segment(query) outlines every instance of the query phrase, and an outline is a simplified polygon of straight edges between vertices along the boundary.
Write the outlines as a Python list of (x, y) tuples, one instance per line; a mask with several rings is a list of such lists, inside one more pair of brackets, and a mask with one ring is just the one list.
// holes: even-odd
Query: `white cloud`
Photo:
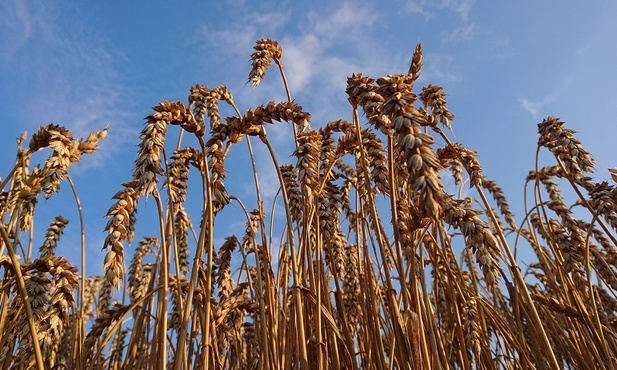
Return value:
[(426, 9), (430, 1), (424, 0), (407, 0), (405, 4), (405, 9), (409, 12), (413, 13), (417, 13), (423, 16), (427, 21), (435, 15)]
[(501, 38), (491, 42), (488, 48), (490, 52), (491, 58), (496, 59), (505, 59), (509, 57), (512, 53), (512, 48), (511, 43), (509, 38)]
[(472, 40), (476, 35), (478, 31), (478, 25), (474, 22), (470, 22), (470, 15), (474, 0), (443, 0), (440, 2), (432, 2), (428, 0), (407, 0), (405, 3), (405, 10), (411, 13), (416, 13), (422, 15), (426, 21), (439, 17), (447, 17), (449, 13), (453, 13), (460, 18), (462, 25), (456, 27), (456, 22), (452, 22), (450, 16), (447, 20), (443, 19), (442, 23), (455, 26), (454, 28), (445, 28), (449, 30), (441, 32), (441, 43), (452, 43)]
[(218, 45), (225, 46), (224, 50), (225, 54), (239, 54), (250, 48), (255, 41), (257, 31), (255, 27), (245, 24), (236, 24), (233, 28), (222, 30), (218, 30), (205, 24), (200, 26), (199, 33), (207, 39), (207, 49), (210, 50), (212, 46)]
[(369, 6), (362, 6), (357, 3), (343, 2), (329, 5), (309, 14), (307, 23), (300, 34), (289, 34), (282, 39), (284, 53), (283, 57), (293, 93), (309, 100), (314, 106), (312, 111), (315, 127), (330, 120), (350, 117), (341, 117), (341, 107), (348, 107), (344, 91), (347, 77), (359, 72), (373, 76), (387, 73), (395, 60), (402, 59), (399, 55), (387, 50), (381, 42), (370, 35), (366, 30), (378, 24), (381, 14)]
[(312, 11), (309, 15), (309, 22), (314, 24), (312, 31), (320, 35), (325, 38), (338, 39), (345, 35), (345, 32), (350, 32), (347, 36), (362, 38), (364, 35), (352, 31), (361, 31), (367, 28), (371, 28), (377, 19), (377, 13), (368, 7), (361, 7), (358, 3), (345, 2), (341, 2), (336, 9), (323, 9), (318, 13)]
[(315, 73), (315, 65), (322, 62), (324, 47), (324, 43), (320, 42), (316, 34), (311, 33), (296, 37), (291, 37), (283, 40), (284, 44), (283, 58), (287, 77), (292, 91), (300, 91), (310, 84), (311, 80)]
[[(283, 59), (292, 92), (301, 91), (318, 80), (325, 82), (331, 81), (330, 77), (335, 74), (343, 79), (353, 71), (353, 60), (362, 49), (369, 50), (377, 47), (377, 43), (366, 36), (366, 28), (372, 28), (378, 17), (378, 13), (367, 7), (362, 7), (355, 3), (343, 2), (332, 8), (325, 8), (308, 13), (306, 24), (301, 30), (299, 34), (288, 34), (279, 40), (283, 48)], [(345, 63), (339, 63), (344, 53)]]
[(469, 24), (461, 27), (456, 28), (448, 33), (443, 35), (441, 41), (445, 43), (465, 41), (469, 41), (476, 35), (477, 31), (477, 26), (474, 22)]
[(202, 47), (209, 54), (213, 52), (226, 56), (232, 55), (236, 56), (249, 54), (256, 40), (263, 38), (273, 38), (288, 20), (290, 15), (288, 12), (280, 11), (275, 12), (252, 12), (239, 15), (234, 21), (226, 22), (227, 27), (223, 28), (217, 25), (213, 26), (205, 23), (200, 25), (196, 33), (198, 37), (192, 41), (195, 43), (201, 43), (205, 39), (206, 43)]
[(523, 96), (523, 97), (519, 98), (519, 102), (521, 103), (522, 108), (531, 114), (536, 119), (542, 108), (553, 100), (553, 97), (549, 95), (540, 100), (532, 100), (527, 98)]
[[(200, 42), (207, 41), (202, 49), (209, 57), (216, 56), (233, 57), (233, 74), (238, 73), (238, 68), (243, 68), (248, 73), (246, 61), (256, 40), (265, 37), (276, 39), (283, 48), (283, 61), (285, 72), (293, 98), (298, 98), (300, 104), (312, 104), (319, 107), (319, 111), (311, 110), (314, 119), (319, 122), (332, 111), (333, 101), (347, 103), (344, 89), (346, 85), (346, 78), (356, 71), (370, 74), (385, 73), (392, 65), (393, 59), (401, 59), (401, 56), (386, 51), (384, 46), (377, 40), (373, 38), (367, 30), (378, 24), (380, 14), (368, 5), (345, 1), (314, 7), (308, 14), (294, 14), (294, 18), (284, 10), (276, 13), (257, 13), (247, 12), (222, 25), (211, 25), (201, 26), (199, 34)], [(278, 75), (274, 65), (267, 73), (266, 79), (256, 88), (251, 90), (243, 88), (233, 92), (241, 108), (247, 102), (254, 106), (269, 100), (286, 99)], [(216, 84), (228, 81), (215, 81), (207, 83)], [(386, 61), (383, 55), (390, 55)], [(409, 57), (406, 53), (403, 59)]]
[(15, 52), (21, 48), (29, 40), (34, 28), (42, 19), (38, 17), (34, 17), (30, 12), (25, 2), (18, 0), (0, 2), (0, 23), (5, 29), (0, 38), (0, 48), (5, 59), (11, 59)]
[(523, 97), (519, 99), (519, 100), (523, 109), (524, 109), (530, 113), (535, 117), (537, 116), (540, 105), (538, 102), (531, 101), (526, 98)]
[(428, 54), (424, 56), (424, 65), (422, 70), (420, 79), (424, 82), (431, 83), (438, 81), (441, 83), (446, 82), (456, 82), (461, 80), (462, 76), (456, 63), (451, 55), (445, 54)]
[[(40, 125), (45, 125), (51, 122), (67, 127), (76, 137), (84, 137), (109, 125), (108, 137), (101, 142), (101, 150), (85, 162), (90, 166), (103, 165), (126, 144), (135, 141), (137, 130), (128, 128), (127, 121), (131, 118), (125, 97), (127, 90), (119, 81), (118, 74), (113, 66), (115, 61), (122, 56), (105, 43), (105, 39), (87, 31), (89, 27), (75, 19), (68, 29), (53, 16), (56, 12), (52, 5), (40, 2), (34, 6), (26, 2), (15, 1), (14, 3), (5, 3), (0, 21), (8, 26), (7, 38), (18, 40), (6, 55), (6, 69), (14, 68), (28, 75), (27, 83), (30, 89), (29, 94), (19, 98), (19, 120), (23, 130), (33, 131)], [(2, 39), (0, 46), (6, 42)]]
[(434, 1), (426, 0), (407, 0), (405, 3), (405, 8), (408, 12), (415, 13), (422, 15), (426, 20), (430, 20), (436, 16), (436, 12), (442, 10), (447, 10), (457, 14), (463, 21), (467, 22), (469, 19), (469, 15), (474, 2), (474, 0), (443, 0), (439, 3)]
[(438, 5), (439, 8), (446, 9), (451, 11), (457, 14), (462, 20), (466, 21), (469, 19), (469, 15), (474, 2), (474, 0), (443, 0), (441, 4)]

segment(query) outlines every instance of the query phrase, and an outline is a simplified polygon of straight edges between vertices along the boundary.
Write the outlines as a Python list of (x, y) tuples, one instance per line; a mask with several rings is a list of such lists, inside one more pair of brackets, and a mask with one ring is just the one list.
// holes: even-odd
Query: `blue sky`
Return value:
[[(419, 84), (440, 84), (447, 91), (450, 110), (455, 114), (453, 139), (478, 152), (486, 176), (497, 181), (504, 189), (520, 219), (524, 177), (533, 166), (537, 139), (536, 124), (549, 115), (561, 117), (597, 159), (597, 179), (608, 179), (607, 168), (616, 166), (617, 73), (616, 69), (617, 1), (601, 1), (596, 3), (547, 1), (497, 2), (462, 0), (426, 1), (249, 1), (235, 0), (211, 2), (114, 1), (93, 3), (5, 0), (0, 3), (0, 104), (3, 113), (0, 125), (0, 176), (6, 175), (14, 158), (15, 139), (25, 130), (31, 135), (39, 126), (54, 122), (82, 136), (109, 125), (109, 134), (100, 152), (83, 160), (72, 173), (84, 205), (90, 260), (101, 258), (105, 211), (112, 204), (111, 197), (131, 175), (140, 131), (152, 105), (167, 99), (186, 102), (190, 87), (197, 83), (213, 87), (220, 84), (228, 86), (242, 111), (268, 101), (286, 99), (277, 74), (272, 70), (256, 90), (246, 84), (253, 43), (260, 38), (276, 38), (284, 48), (283, 60), (294, 99), (313, 115), (313, 128), (335, 119), (352, 119), (344, 90), (347, 76), (357, 71), (373, 77), (406, 72), (416, 43), (423, 42), (425, 64)], [(65, 185), (58, 200), (41, 201), (40, 228), (44, 226), (60, 212), (72, 221), (67, 231), (68, 255), (78, 251), (78, 222)], [(283, 160), (292, 163), (290, 133), (284, 125), (268, 127), (269, 135), (276, 141)], [(261, 178), (264, 188), (276, 190), (265, 166)], [(237, 195), (251, 190), (244, 184), (237, 184)]]

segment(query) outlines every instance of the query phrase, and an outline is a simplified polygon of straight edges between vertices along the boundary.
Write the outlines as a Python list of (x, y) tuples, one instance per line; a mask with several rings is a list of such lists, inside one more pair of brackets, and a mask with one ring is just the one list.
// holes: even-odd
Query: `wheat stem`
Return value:
[(38, 370), (44, 370), (44, 364), (38, 338), (38, 331), (35, 325), (35, 318), (34, 318), (28, 295), (21, 270), (21, 266), (19, 262), (12, 243), (5, 227), (4, 224), (0, 223), (0, 233), (8, 251), (14, 271), (19, 292), (22, 297), (24, 307), (26, 312), (28, 324), (30, 331), (36, 364)]

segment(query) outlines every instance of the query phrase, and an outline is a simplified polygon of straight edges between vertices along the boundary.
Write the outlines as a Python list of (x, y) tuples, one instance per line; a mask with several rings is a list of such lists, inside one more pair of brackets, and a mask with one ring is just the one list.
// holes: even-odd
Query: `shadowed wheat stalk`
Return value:
[[(3, 368), (134, 369), (479, 369), (614, 369), (617, 355), (617, 242), (617, 170), (611, 170), (611, 181), (593, 182), (593, 158), (560, 119), (548, 117), (539, 124), (538, 154), (546, 150), (554, 155), (554, 163), (540, 163), (527, 175), (525, 215), (517, 221), (500, 186), (485, 176), (475, 151), (449, 139), (454, 117), (448, 109), (444, 90), (436, 85), (416, 86), (423, 65), (421, 44), (415, 48), (408, 73), (373, 78), (357, 73), (348, 78), (346, 92), (353, 113), (350, 121), (336, 120), (311, 127), (311, 116), (291, 97), (283, 67), (283, 49), (275, 40), (257, 40), (248, 79), (257, 88), (271, 66), (278, 67), (288, 100), (268, 103), (241, 113), (227, 87), (192, 86), (187, 103), (165, 101), (153, 107), (142, 131), (133, 175), (114, 196), (107, 214), (104, 275), (85, 278), (69, 260), (55, 254), (68, 220), (59, 215), (51, 223), (37, 254), (32, 246), (33, 218), (39, 196), (52, 197), (81, 155), (94, 152), (107, 129), (93, 133), (85, 139), (75, 139), (67, 129), (53, 124), (38, 129), (24, 149), (25, 136), (19, 139), (15, 165), (0, 183), (0, 270), (4, 274), (0, 290), (0, 364)], [(269, 124), (292, 124), (295, 149), (282, 163), (265, 129)], [(255, 162), (271, 163), (279, 188), (272, 204), (264, 198)], [(251, 177), (226, 163), (230, 152), (245, 140)], [(253, 180), (256, 195), (242, 199), (227, 188), (227, 183)], [(138, 223), (138, 211), (147, 200), (158, 216), (154, 225)], [(459, 188), (470, 186), (468, 198), (452, 195), (442, 179), (448, 175)], [(52, 153), (42, 165), (31, 165), (31, 154), (44, 149)], [(516, 260), (519, 248), (536, 254), (523, 264)], [(236, 114), (223, 118), (218, 107), (224, 101)], [(253, 147), (262, 144), (269, 155), (257, 159)], [(577, 199), (567, 200), (562, 190), (571, 188)]]

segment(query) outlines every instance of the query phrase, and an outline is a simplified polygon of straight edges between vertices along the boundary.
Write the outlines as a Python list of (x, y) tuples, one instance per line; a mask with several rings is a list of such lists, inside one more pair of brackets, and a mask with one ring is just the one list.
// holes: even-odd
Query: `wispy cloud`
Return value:
[[(346, 52), (353, 48), (348, 59), (358, 55), (358, 50), (364, 47), (367, 51), (372, 45), (364, 31), (373, 26), (377, 18), (377, 13), (371, 9), (351, 2), (343, 2), (310, 12), (306, 15), (297, 16), (301, 19), (291, 19), (291, 14), (285, 11), (267, 12), (247, 12), (238, 16), (231, 22), (227, 22), (224, 26), (204, 24), (198, 29), (200, 40), (207, 40), (204, 46), (208, 53), (226, 57), (232, 56), (246, 58), (257, 39), (267, 37), (278, 39), (283, 47), (285, 68), (288, 76), (291, 90), (298, 91), (304, 89), (316, 76), (316, 72), (324, 72), (323, 66), (328, 64), (342, 66), (337, 60), (343, 52), (335, 53), (338, 47)], [(302, 27), (294, 27), (290, 22), (301, 22)], [(353, 62), (344, 64), (353, 67)], [(297, 32), (288, 31), (295, 28)]]
[[(282, 39), (286, 69), (289, 73), (290, 87), (312, 101), (318, 109), (314, 114), (315, 119), (324, 119), (342, 104), (347, 104), (344, 92), (346, 84), (346, 77), (359, 72), (370, 75), (385, 73), (398, 56), (392, 55), (377, 39), (373, 38), (367, 30), (378, 26), (380, 14), (369, 6), (362, 6), (357, 3), (342, 2), (319, 9), (319, 13), (315, 12), (309, 14), (307, 23), (299, 33), (287, 35)], [(336, 119), (331, 114), (328, 119)]]
[(100, 166), (107, 162), (127, 143), (135, 138), (136, 129), (130, 129), (127, 121), (132, 118), (125, 97), (127, 90), (120, 82), (114, 63), (121, 55), (105, 43), (104, 39), (85, 31), (89, 28), (77, 18), (71, 20), (70, 30), (61, 23), (58, 17), (53, 16), (56, 12), (52, 5), (41, 3), (34, 5), (27, 2), (15, 1), (2, 4), (2, 14), (0, 21), (8, 31), (0, 42), (3, 47), (6, 42), (5, 38), (17, 40), (5, 55), (5, 68), (24, 74), (24, 84), (29, 91), (17, 102), (20, 106), (18, 118), (24, 130), (34, 130), (38, 126), (52, 122), (65, 126), (77, 136), (85, 136), (108, 125), (110, 129), (108, 138), (101, 143), (102, 150), (86, 162), (90, 166)]
[(323, 52), (325, 47), (324, 43), (319, 41), (319, 36), (313, 33), (309, 33), (301, 36), (289, 37), (284, 39), (285, 46), (284, 50), (285, 66), (289, 76), (290, 89), (293, 91), (299, 91), (309, 85), (314, 75), (317, 64), (322, 62)]
[(430, 3), (428, 0), (407, 0), (405, 3), (405, 8), (408, 12), (412, 13), (416, 13), (422, 15), (427, 21), (435, 15), (427, 9), (427, 8)]
[(550, 95), (538, 100), (532, 100), (527, 98), (523, 96), (523, 97), (519, 98), (519, 101), (523, 109), (530, 113), (534, 118), (537, 118), (542, 108), (546, 105), (553, 101), (553, 97)]
[[(284, 11), (264, 12), (255, 12), (251, 11), (238, 14), (233, 20), (225, 22), (223, 26), (204, 23), (200, 25), (196, 33), (196, 38), (190, 42), (201, 44), (201, 48), (209, 54), (213, 54), (221, 56), (245, 56), (254, 44), (257, 39), (264, 38), (273, 38), (288, 21), (290, 16), (289, 12)], [(204, 44), (202, 40), (206, 40)]]
[[(284, 10), (268, 13), (262, 12), (258, 15), (250, 9), (222, 25), (201, 25), (199, 33), (206, 42), (203, 50), (208, 52), (208, 56), (216, 55), (223, 56), (227, 60), (233, 57), (234, 68), (246, 68), (246, 58), (251, 52), (256, 39), (266, 37), (277, 39), (283, 48), (283, 63), (293, 97), (299, 99), (300, 103), (309, 104), (320, 102), (319, 111), (310, 111), (316, 120), (322, 119), (333, 104), (332, 95), (336, 95), (339, 102), (346, 103), (344, 92), (346, 77), (355, 72), (372, 73), (381, 73), (386, 71), (386, 65), (392, 65), (393, 55), (386, 61), (384, 57), (386, 50), (379, 41), (370, 36), (368, 30), (379, 24), (379, 13), (370, 6), (346, 1), (318, 6), (306, 14), (292, 14)], [(245, 98), (244, 103), (257, 104), (264, 102), (264, 96), (268, 99), (285, 98), (275, 70), (270, 70), (264, 82), (254, 90), (242, 89), (233, 92), (238, 101)]]
[(463, 21), (467, 22), (474, 2), (474, 0), (443, 0), (439, 2), (427, 0), (407, 0), (405, 3), (405, 8), (408, 12), (420, 14), (427, 20), (429, 20), (436, 16), (436, 13), (441, 10), (446, 10), (457, 14)]
[(26, 2), (18, 0), (8, 0), (0, 3), (0, 24), (4, 27), (5, 31), (0, 36), (0, 52), (5, 61), (10, 60), (17, 50), (19, 50), (29, 39), (40, 18), (31, 15)]
[(437, 6), (442, 9), (446, 9), (455, 13), (464, 21), (468, 21), (472, 6), (473, 6), (474, 0), (444, 0)]
[(456, 28), (449, 32), (444, 33), (441, 40), (442, 42), (447, 43), (466, 41), (470, 40), (476, 35), (478, 27), (476, 23), (472, 23)]
[[(321, 35), (325, 38), (334, 39), (338, 39), (342, 37), (341, 32), (360, 31), (367, 28), (371, 28), (377, 19), (378, 15), (372, 8), (359, 6), (358, 4), (350, 2), (340, 2), (335, 9), (322, 9), (320, 13), (313, 12), (309, 13), (309, 22), (314, 24), (313, 29), (314, 32)], [(347, 36), (363, 38), (362, 34), (353, 33)]]
[(428, 54), (423, 58), (425, 60), (420, 79), (429, 83), (432, 81), (449, 82), (455, 82), (460, 81), (463, 77), (459, 70), (458, 66), (451, 55), (447, 54)]
[(505, 59), (509, 57), (512, 53), (512, 48), (511, 43), (509, 38), (503, 37), (492, 42), (489, 46), (490, 54), (493, 59)]

